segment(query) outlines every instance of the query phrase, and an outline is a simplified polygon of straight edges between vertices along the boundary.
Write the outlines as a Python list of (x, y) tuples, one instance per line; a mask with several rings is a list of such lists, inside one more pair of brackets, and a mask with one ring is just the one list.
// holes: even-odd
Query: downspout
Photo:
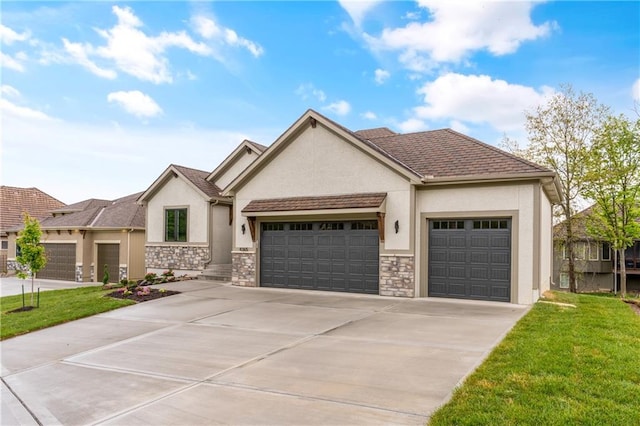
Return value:
[(208, 229), (209, 251), (209, 255), (207, 259), (205, 259), (204, 266), (204, 270), (212, 262), (213, 250), (213, 239), (212, 235), (213, 219), (213, 206), (219, 204), (219, 200), (215, 200), (210, 203), (208, 215)]

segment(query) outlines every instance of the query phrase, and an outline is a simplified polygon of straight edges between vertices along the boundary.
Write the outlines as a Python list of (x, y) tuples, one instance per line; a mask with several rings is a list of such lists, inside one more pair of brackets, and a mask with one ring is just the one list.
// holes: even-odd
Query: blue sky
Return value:
[(504, 134), (525, 143), (524, 112), (542, 103), (564, 83), (572, 84), (577, 91), (591, 92), (616, 113), (632, 114), (634, 100), (640, 102), (640, 2), (468, 2), (423, 1), (413, 2), (330, 2), (22, 2), (2, 1), (1, 42), (2, 185), (37, 187), (68, 204), (92, 197), (112, 199), (146, 189), (170, 163), (211, 171), (245, 138), (269, 145), (310, 107), (353, 130), (385, 126), (401, 133), (448, 127), (496, 145)]

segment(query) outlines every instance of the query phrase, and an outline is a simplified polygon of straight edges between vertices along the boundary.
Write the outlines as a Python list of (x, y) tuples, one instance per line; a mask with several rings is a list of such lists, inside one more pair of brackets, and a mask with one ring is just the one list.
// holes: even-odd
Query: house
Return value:
[[(614, 274), (619, 271), (621, 259), (618, 259), (618, 264), (614, 266), (615, 256), (608, 243), (600, 241), (588, 235), (586, 224), (592, 208), (590, 207), (574, 215), (573, 233), (577, 241), (574, 247), (575, 256), (576, 288), (578, 292), (609, 292), (614, 290), (614, 283), (618, 282), (617, 286), (619, 291), (619, 273), (616, 281)], [(568, 252), (565, 246), (564, 241), (566, 234), (566, 222), (562, 222), (554, 226), (554, 256), (552, 290), (566, 290), (570, 289)], [(631, 246), (625, 250), (625, 265), (627, 276), (627, 290), (640, 291), (640, 239)]]
[[(233, 197), (232, 226), (232, 281), (233, 285), (309, 289), (409, 297), (445, 297), (531, 304), (550, 287), (552, 272), (552, 205), (559, 202), (561, 197), (555, 172), (449, 129), (403, 134), (398, 134), (386, 128), (352, 131), (309, 109), (266, 150), (227, 184), (220, 184), (222, 197)], [(182, 204), (167, 199), (166, 204)]]
[(41, 219), (47, 216), (51, 210), (59, 208), (65, 205), (65, 204), (51, 196), (36, 188), (22, 188), (2, 185), (0, 188), (0, 268), (1, 272), (7, 272), (8, 238), (7, 230), (18, 226), (23, 223), (23, 213), (27, 213), (34, 218)]
[[(50, 216), (40, 221), (43, 234), (42, 240), (47, 258), (47, 265), (37, 274), (38, 278), (84, 282), (101, 282), (106, 264), (112, 282), (124, 279), (142, 279), (145, 273), (144, 266), (145, 217), (144, 208), (136, 203), (139, 193), (113, 200), (91, 199), (52, 210)], [(16, 239), (20, 228), (13, 228), (9, 234), (9, 256), (8, 265), (10, 269), (17, 269), (16, 254)]]
[(230, 278), (231, 262), (231, 232), (233, 219), (232, 201), (231, 197), (221, 195), (221, 190), (260, 155), (267, 148), (259, 144), (245, 140), (212, 172), (203, 171), (177, 165), (170, 165), (139, 198), (138, 202), (146, 207), (146, 234), (145, 253), (146, 271), (158, 273), (172, 268), (176, 274), (202, 274), (213, 277)]

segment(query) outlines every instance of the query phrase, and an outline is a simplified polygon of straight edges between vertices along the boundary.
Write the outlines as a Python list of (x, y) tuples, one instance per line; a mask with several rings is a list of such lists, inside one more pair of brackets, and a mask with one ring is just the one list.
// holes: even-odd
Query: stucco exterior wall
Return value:
[(223, 172), (219, 174), (216, 178), (214, 182), (219, 188), (224, 188), (243, 171), (254, 161), (258, 158), (258, 154), (252, 150), (251, 153), (247, 153), (244, 149), (242, 155), (238, 156), (232, 164)]
[[(385, 226), (387, 230), (385, 243), (381, 245), (381, 250), (411, 250), (410, 203), (411, 188), (408, 180), (319, 124), (315, 128), (309, 127), (305, 129), (242, 187), (236, 190), (235, 195), (234, 217), (237, 218), (233, 228), (234, 248), (254, 248), (249, 232), (241, 234), (241, 225), (249, 226), (246, 219), (240, 211), (253, 199), (260, 199), (305, 196), (315, 196), (360, 193), (387, 192)], [(396, 219), (401, 224), (399, 234), (392, 231)]]
[[(427, 233), (427, 225), (425, 217), (459, 217), (470, 218), (484, 216), (512, 217), (512, 303), (529, 304), (534, 303), (534, 263), (532, 259), (540, 254), (534, 250), (534, 233), (540, 224), (535, 224), (535, 213), (534, 190), (537, 190), (537, 183), (521, 183), (519, 184), (508, 184), (435, 187), (422, 188), (416, 193), (416, 208), (420, 214), (416, 220), (420, 222), (416, 226), (416, 241), (422, 241), (416, 245), (416, 249), (422, 252), (416, 255), (423, 262), (417, 262), (416, 285), (423, 282), (421, 295), (426, 296), (424, 285), (427, 278), (427, 256), (422, 251), (429, 251), (426, 243)], [(540, 270), (551, 270), (550, 257), (546, 256), (540, 259)]]
[(172, 178), (165, 183), (152, 198), (148, 201), (146, 210), (147, 214), (146, 226), (147, 242), (152, 243), (160, 243), (164, 242), (164, 212), (166, 208), (182, 208), (186, 207), (188, 210), (187, 225), (187, 243), (203, 243), (207, 242), (208, 216), (209, 203), (190, 185), (180, 178)]
[(552, 218), (553, 220), (552, 204), (541, 187), (540, 190), (540, 259), (539, 296), (543, 296), (544, 292), (550, 290), (553, 272), (553, 229)]
[(212, 209), (212, 240), (214, 243), (212, 247), (211, 262), (213, 264), (231, 264), (232, 238), (232, 234), (233, 224), (229, 224), (229, 210), (233, 206), (217, 204), (211, 207)]

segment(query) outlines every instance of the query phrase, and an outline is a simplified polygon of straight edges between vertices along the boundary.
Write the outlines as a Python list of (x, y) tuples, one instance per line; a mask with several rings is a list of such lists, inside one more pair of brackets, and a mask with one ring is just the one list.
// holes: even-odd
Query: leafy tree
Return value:
[(585, 195), (595, 202), (588, 226), (589, 232), (595, 237), (610, 243), (620, 259), (620, 289), (623, 298), (626, 294), (625, 250), (632, 245), (636, 239), (640, 238), (640, 118), (633, 122), (622, 115), (618, 117), (609, 117), (597, 134), (587, 158), (587, 174)]
[(35, 218), (32, 218), (28, 213), (24, 213), (23, 219), (24, 227), (20, 232), (16, 241), (17, 246), (20, 248), (20, 253), (15, 260), (25, 268), (17, 272), (18, 277), (25, 280), (30, 274), (31, 278), (31, 304), (33, 307), (34, 291), (34, 280), (38, 272), (45, 266), (47, 261), (44, 247), (40, 242), (42, 234), (39, 221)]
[(524, 151), (526, 158), (548, 167), (556, 173), (561, 187), (563, 200), (556, 211), (557, 217), (565, 223), (564, 243), (568, 256), (570, 291), (576, 292), (575, 242), (576, 243), (574, 216), (580, 210), (587, 171), (586, 160), (593, 136), (604, 120), (608, 112), (608, 107), (599, 104), (593, 95), (584, 93), (576, 94), (570, 85), (563, 85), (560, 92), (555, 93), (546, 104), (538, 106), (535, 110), (526, 112), (526, 129), (528, 133), (529, 145)]

